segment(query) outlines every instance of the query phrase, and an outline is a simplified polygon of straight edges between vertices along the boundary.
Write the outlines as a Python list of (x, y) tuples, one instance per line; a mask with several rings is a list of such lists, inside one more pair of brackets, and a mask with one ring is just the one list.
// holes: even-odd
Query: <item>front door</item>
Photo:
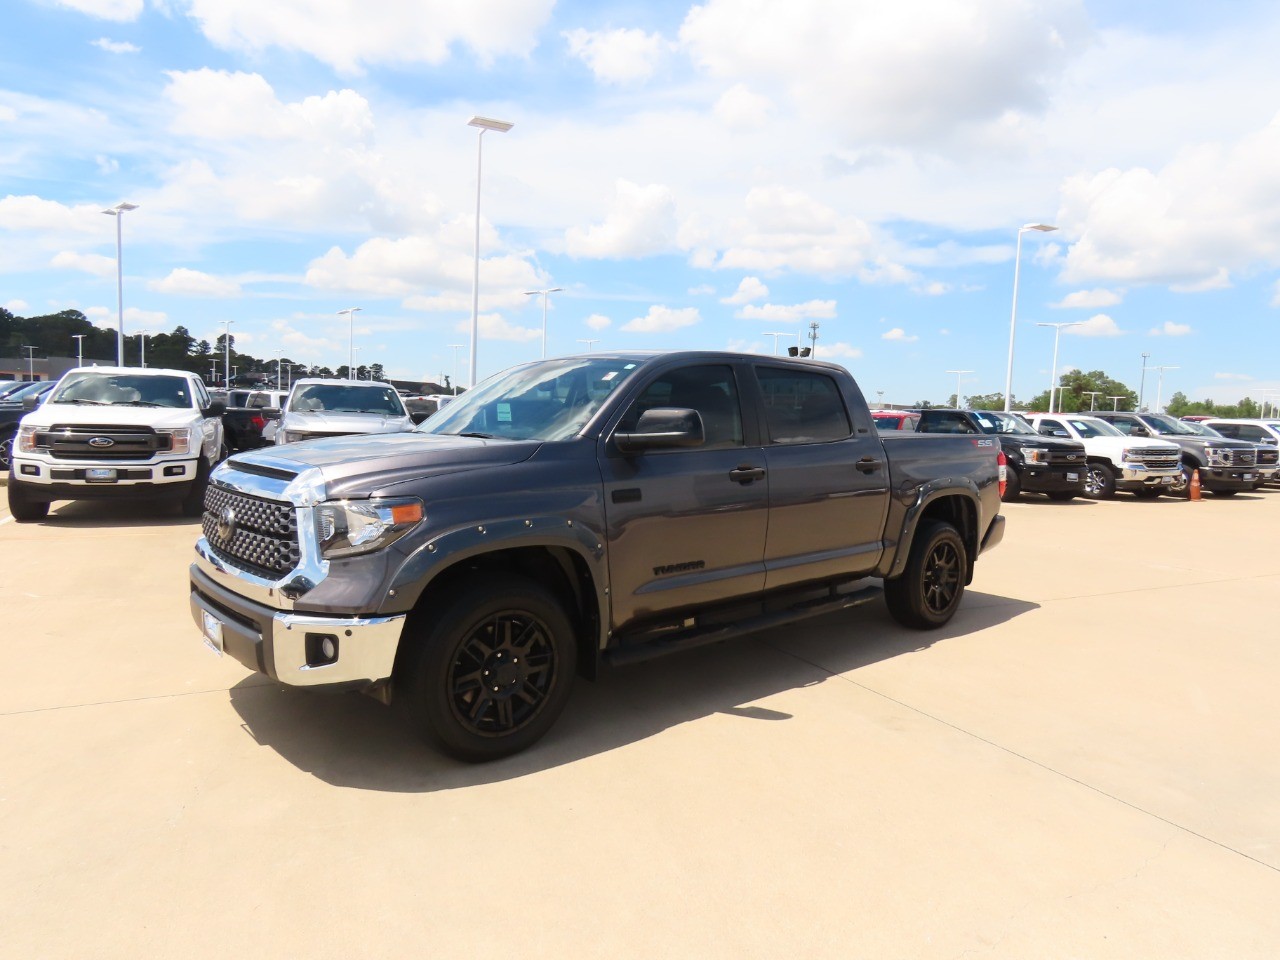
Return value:
[(702, 416), (706, 438), (701, 447), (622, 454), (606, 437), (601, 456), (610, 565), (612, 629), (619, 630), (643, 621), (678, 616), (680, 609), (711, 604), (758, 592), (764, 585), (763, 557), (768, 515), (768, 481), (763, 454), (751, 430), (745, 431), (736, 369), (728, 363), (676, 367), (655, 375), (619, 422), (617, 430), (633, 429), (642, 411), (657, 407), (693, 408)]

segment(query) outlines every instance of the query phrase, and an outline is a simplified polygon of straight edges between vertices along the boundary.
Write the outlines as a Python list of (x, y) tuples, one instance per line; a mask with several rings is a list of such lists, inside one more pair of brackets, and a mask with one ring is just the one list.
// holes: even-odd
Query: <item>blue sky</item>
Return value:
[(596, 349), (728, 348), (762, 352), (819, 322), (818, 356), (848, 365), (868, 393), (896, 403), (946, 399), (965, 368), (964, 394), (1004, 390), (1016, 235), (1023, 223), (1052, 223), (1058, 232), (1024, 234), (1013, 392), (1026, 398), (1048, 387), (1054, 334), (1035, 323), (1081, 321), (1062, 333), (1059, 365), (1103, 370), (1136, 388), (1142, 362), (1168, 365), (1163, 390), (1224, 401), (1278, 389), (1276, 320), (1280, 306), (1280, 71), (1280, 7), (1261, 4), (1078, 3), (1073, 0), (918, 0), (889, 5), (860, 0), (713, 0), (700, 4), (515, 0), (7, 0), (0, 49), (0, 302), (24, 316), (76, 307), (104, 326), (115, 325), (115, 227), (100, 210), (125, 200), (140, 204), (124, 221), (126, 332), (182, 326), (211, 340), (230, 318), (241, 350), (332, 366), (346, 362), (347, 320), (336, 311), (356, 305), (357, 363), (382, 362), (391, 376), (427, 378), (465, 370), (470, 321), (477, 135), (465, 122), (475, 113), (515, 122), (510, 133), (484, 135), (479, 375), (540, 355), (542, 305), (523, 291), (558, 286), (548, 309), (549, 354)]

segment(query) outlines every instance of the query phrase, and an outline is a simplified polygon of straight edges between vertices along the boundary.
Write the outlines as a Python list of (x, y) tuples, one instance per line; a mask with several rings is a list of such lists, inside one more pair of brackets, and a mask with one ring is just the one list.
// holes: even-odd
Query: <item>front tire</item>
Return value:
[(1020, 477), (1016, 469), (1011, 465), (1007, 465), (1005, 491), (1001, 499), (1004, 502), (1016, 502), (1020, 500), (1021, 492), (1021, 484)]
[(47, 518), (50, 506), (48, 501), (31, 498), (23, 489), (24, 484), (16, 480), (11, 471), (7, 486), (8, 506), (11, 514), (16, 522), (25, 523), (41, 521)]
[(13, 450), (16, 437), (16, 431), (12, 431), (4, 435), (0, 440), (0, 473), (7, 473), (11, 467)]
[(539, 584), (519, 576), (496, 576), (464, 588), (448, 599), (416, 638), (417, 646), (396, 670), (394, 700), (418, 734), (453, 757), (470, 762), (487, 762), (527, 749), (547, 732), (565, 706), (572, 686), (576, 664), (576, 639), (572, 625), (559, 600)]
[(198, 465), (196, 479), (192, 481), (191, 485), (187, 493), (180, 502), (180, 508), (183, 516), (193, 518), (202, 516), (210, 469), (202, 457)]
[(1101, 462), (1090, 462), (1087, 466), (1085, 493), (1089, 498), (1101, 500), (1114, 498), (1116, 481), (1114, 472), (1108, 464)]
[(901, 575), (884, 582), (885, 599), (890, 614), (899, 623), (912, 629), (935, 629), (943, 626), (954, 616), (963, 595), (967, 564), (967, 552), (963, 539), (954, 526), (943, 521), (922, 521), (917, 529), (905, 569)]

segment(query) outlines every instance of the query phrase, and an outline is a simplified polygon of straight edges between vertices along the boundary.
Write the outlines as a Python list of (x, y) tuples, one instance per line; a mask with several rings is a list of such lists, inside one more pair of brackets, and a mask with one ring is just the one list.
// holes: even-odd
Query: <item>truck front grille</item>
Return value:
[(151, 460), (157, 452), (167, 452), (171, 447), (171, 438), (146, 426), (60, 424), (35, 433), (34, 442), (37, 449), (45, 451), (54, 459), (101, 461)]
[(1050, 449), (1048, 456), (1048, 462), (1055, 465), (1068, 466), (1083, 466), (1086, 461), (1085, 448), (1081, 445), (1076, 449)]
[(204, 535), (213, 553), (223, 560), (256, 575), (276, 580), (292, 570), (301, 563), (296, 513), (291, 504), (250, 496), (212, 482), (207, 486), (202, 526)]
[(1256, 462), (1258, 466), (1273, 466), (1280, 462), (1280, 450), (1273, 447), (1259, 447), (1256, 453)]
[(1235, 466), (1254, 466), (1256, 461), (1256, 452), (1252, 449), (1232, 449), (1224, 451), (1227, 464)]
[(1149, 469), (1176, 469), (1180, 463), (1180, 456), (1179, 451), (1159, 448), (1148, 448), (1131, 451), (1130, 456), (1142, 463)]

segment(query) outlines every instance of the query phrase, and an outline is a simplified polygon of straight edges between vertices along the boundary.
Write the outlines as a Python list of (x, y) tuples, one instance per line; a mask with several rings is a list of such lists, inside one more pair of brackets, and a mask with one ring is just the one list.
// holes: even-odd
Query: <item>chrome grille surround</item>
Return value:
[[(290, 572), (300, 564), (301, 556), (296, 512), (291, 504), (250, 496), (211, 482), (206, 490), (202, 529), (211, 549), (224, 560), (258, 575), (278, 578)], [(227, 515), (234, 521), (229, 530), (222, 522)]]

